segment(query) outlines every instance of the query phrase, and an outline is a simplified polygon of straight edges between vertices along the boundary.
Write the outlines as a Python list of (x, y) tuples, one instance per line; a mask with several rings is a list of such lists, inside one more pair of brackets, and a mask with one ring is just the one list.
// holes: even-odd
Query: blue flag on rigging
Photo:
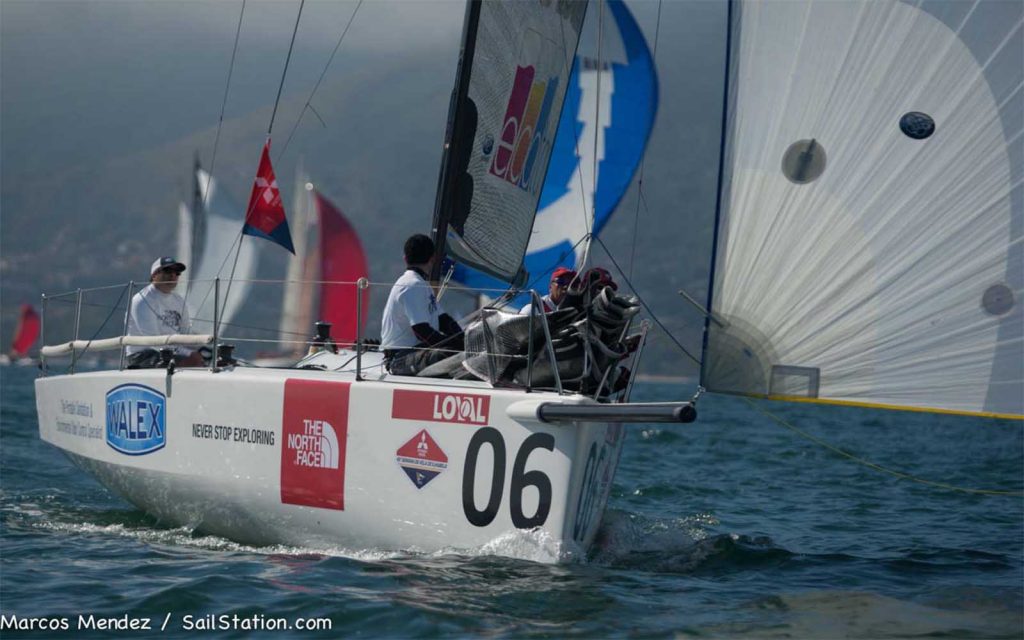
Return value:
[(295, 253), (285, 213), (269, 155), (270, 138), (268, 137), (263, 149), (246, 214), (242, 233), (264, 238), (282, 246), (293, 254)]

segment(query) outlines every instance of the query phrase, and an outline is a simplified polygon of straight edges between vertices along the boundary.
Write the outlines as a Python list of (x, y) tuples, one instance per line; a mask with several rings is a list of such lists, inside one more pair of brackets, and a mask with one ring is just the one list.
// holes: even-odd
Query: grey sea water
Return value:
[[(964, 487), (1020, 491), (1024, 482), (1024, 443), (1021, 422), (748, 401), (705, 395), (695, 425), (631, 427), (597, 548), (584, 563), (554, 566), (500, 557), (501, 544), (458, 556), (420, 556), (360, 550), (246, 547), (200, 532), (165, 527), (102, 488), (38, 437), (32, 382), (35, 370), (9, 367), (0, 370), (0, 612), (4, 617), (66, 619), (73, 637), (106, 637), (110, 631), (76, 629), (80, 619), (150, 619), (154, 630), (127, 632), (142, 637), (246, 637), (283, 619), (290, 637), (560, 637), (1021, 638), (1024, 630), (1024, 501), (1019, 497), (961, 493), (896, 478), (847, 460), (780, 425), (763, 411), (866, 460), (923, 478)], [(638, 385), (635, 399), (663, 399), (691, 393), (688, 386)], [(328, 619), (330, 630), (295, 630), (299, 619)], [(51, 637), (61, 632), (6, 630), (1, 637)], [(205, 630), (201, 626), (235, 625), (239, 628)]]

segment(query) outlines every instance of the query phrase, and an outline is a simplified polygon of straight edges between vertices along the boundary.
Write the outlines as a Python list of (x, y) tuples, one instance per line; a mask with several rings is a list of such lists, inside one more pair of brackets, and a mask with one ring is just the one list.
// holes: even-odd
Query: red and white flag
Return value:
[(243, 233), (265, 238), (282, 246), (294, 254), (294, 249), (275, 175), (271, 163), (269, 154), (270, 138), (268, 137), (263, 149), (246, 214)]

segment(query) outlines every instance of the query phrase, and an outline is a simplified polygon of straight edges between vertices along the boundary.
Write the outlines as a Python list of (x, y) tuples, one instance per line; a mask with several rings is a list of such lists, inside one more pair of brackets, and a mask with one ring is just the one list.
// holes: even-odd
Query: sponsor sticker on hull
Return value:
[(427, 431), (423, 429), (396, 451), (396, 460), (405, 473), (418, 489), (422, 488), (448, 467), (448, 458)]
[(395, 390), (393, 396), (392, 418), (401, 419), (420, 420), (477, 425), (484, 425), (488, 424), (490, 397), (485, 395), (407, 390)]
[(137, 384), (124, 384), (108, 391), (106, 395), (106, 441), (109, 446), (119, 452), (128, 455), (145, 455), (163, 448), (166, 443), (166, 400), (164, 394), (149, 387)]
[(285, 382), (282, 434), (280, 491), (282, 503), (338, 510), (344, 510), (345, 451), (346, 447), (350, 383), (290, 379)]

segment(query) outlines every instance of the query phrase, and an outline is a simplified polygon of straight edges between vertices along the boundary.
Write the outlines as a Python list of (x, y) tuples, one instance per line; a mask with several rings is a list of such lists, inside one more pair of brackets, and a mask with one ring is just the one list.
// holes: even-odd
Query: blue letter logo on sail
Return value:
[(163, 394), (151, 388), (136, 384), (123, 384), (109, 391), (106, 396), (106, 441), (109, 446), (122, 453), (130, 455), (144, 455), (165, 447), (166, 432), (165, 427), (166, 400)]

